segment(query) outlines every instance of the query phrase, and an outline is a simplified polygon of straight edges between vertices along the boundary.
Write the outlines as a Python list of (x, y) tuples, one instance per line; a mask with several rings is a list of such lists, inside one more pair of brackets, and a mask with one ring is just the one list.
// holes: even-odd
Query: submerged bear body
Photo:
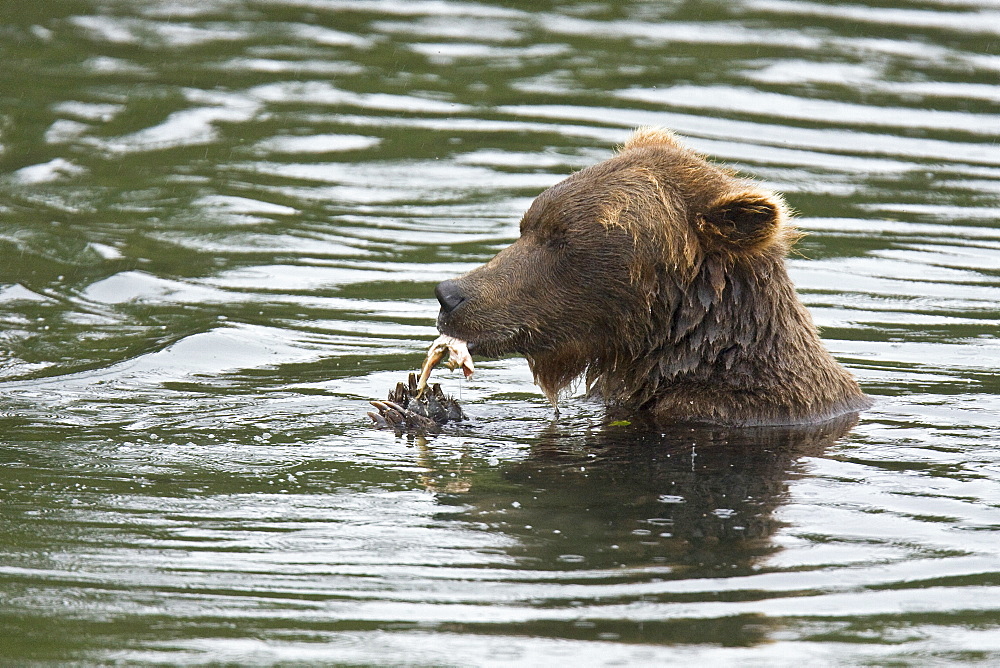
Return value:
[(781, 199), (682, 146), (670, 132), (638, 131), (616, 156), (576, 173), (537, 196), (521, 220), (521, 237), (483, 266), (437, 286), (439, 331), (468, 343), (471, 353), (481, 356), (524, 355), (542, 391), (552, 401), (578, 377), (584, 376), (589, 391), (618, 412), (650, 412), (658, 420), (707, 422), (731, 425), (801, 424), (821, 421), (871, 405), (852, 376), (825, 349), (787, 274), (784, 257), (797, 237)]

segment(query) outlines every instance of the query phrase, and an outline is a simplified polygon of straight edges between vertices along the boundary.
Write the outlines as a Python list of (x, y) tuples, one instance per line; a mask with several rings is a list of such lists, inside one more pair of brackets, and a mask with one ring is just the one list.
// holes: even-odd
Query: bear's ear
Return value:
[(728, 194), (715, 200), (698, 219), (698, 226), (707, 244), (719, 246), (730, 251), (741, 249), (751, 250), (762, 246), (779, 235), (785, 215), (785, 207), (779, 198), (770, 194), (749, 190)]
[(621, 152), (627, 151), (631, 149), (650, 147), (668, 147), (676, 149), (682, 149), (683, 147), (675, 134), (671, 131), (663, 128), (645, 127), (641, 127), (636, 129), (632, 135), (621, 148)]

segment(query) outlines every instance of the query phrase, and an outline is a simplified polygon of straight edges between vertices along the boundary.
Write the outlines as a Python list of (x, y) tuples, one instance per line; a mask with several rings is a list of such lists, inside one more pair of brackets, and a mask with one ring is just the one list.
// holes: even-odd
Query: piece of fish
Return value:
[(431, 344), (422, 367), (417, 385), (417, 395), (422, 396), (432, 370), (444, 357), (447, 352), (449, 358), (445, 365), (450, 369), (462, 368), (466, 379), (474, 373), (474, 364), (466, 342), (447, 335), (441, 335)]

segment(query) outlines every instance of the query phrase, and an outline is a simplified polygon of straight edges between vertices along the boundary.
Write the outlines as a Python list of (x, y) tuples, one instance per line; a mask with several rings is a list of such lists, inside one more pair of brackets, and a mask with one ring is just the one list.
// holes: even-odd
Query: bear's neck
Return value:
[(733, 425), (795, 424), (821, 421), (841, 414), (866, 408), (870, 403), (852, 376), (835, 361), (822, 343), (812, 319), (795, 292), (781, 256), (751, 262), (706, 257), (691, 283), (680, 285), (666, 281), (660, 283), (664, 293), (652, 309), (653, 325), (640, 346), (634, 340), (603, 359), (593, 361), (587, 373), (591, 392), (601, 395), (608, 404), (628, 409), (649, 409), (662, 419), (673, 421), (703, 421)]

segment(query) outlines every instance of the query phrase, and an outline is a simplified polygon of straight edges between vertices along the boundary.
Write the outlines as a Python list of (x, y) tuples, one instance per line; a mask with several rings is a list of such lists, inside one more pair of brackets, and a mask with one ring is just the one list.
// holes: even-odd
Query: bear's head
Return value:
[[(774, 317), (802, 319), (803, 312), (784, 270), (784, 257), (796, 237), (781, 199), (682, 146), (671, 132), (641, 129), (612, 158), (572, 175), (539, 195), (521, 219), (519, 239), (480, 268), (437, 286), (440, 332), (468, 342), (471, 353), (489, 357), (516, 353), (526, 357), (542, 390), (552, 400), (579, 375), (586, 374), (588, 386), (609, 401), (639, 406), (652, 401), (663, 384), (710, 369), (732, 368), (754, 343), (752, 330), (772, 328)], [(793, 305), (757, 304), (761, 285), (777, 279), (774, 291)], [(804, 327), (813, 328), (806, 313)]]

